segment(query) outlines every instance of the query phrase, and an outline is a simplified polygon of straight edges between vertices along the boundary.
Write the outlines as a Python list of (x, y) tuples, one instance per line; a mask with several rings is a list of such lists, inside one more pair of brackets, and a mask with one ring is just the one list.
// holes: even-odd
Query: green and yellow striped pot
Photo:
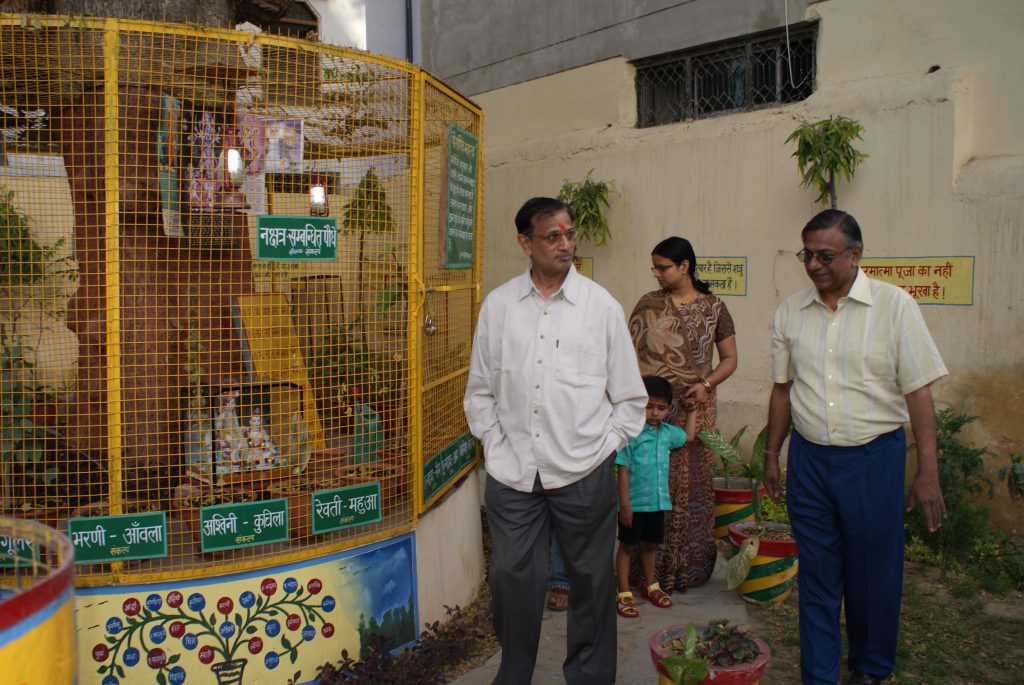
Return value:
[[(789, 595), (796, 578), (798, 567), (798, 550), (789, 525), (781, 523), (765, 522), (766, 529), (771, 537), (762, 536), (759, 542), (758, 552), (752, 563), (749, 573), (738, 589), (741, 596), (746, 601), (759, 604), (781, 602)], [(751, 522), (738, 522), (728, 526), (729, 540), (736, 549), (755, 531), (755, 524)]]
[[(729, 537), (728, 525), (739, 522), (750, 521), (754, 520), (753, 500), (751, 487), (752, 483), (750, 478), (743, 477), (713, 478), (714, 504), (713, 512), (714, 520), (714, 537), (724, 540)], [(760, 494), (764, 495), (764, 490), (762, 486)]]

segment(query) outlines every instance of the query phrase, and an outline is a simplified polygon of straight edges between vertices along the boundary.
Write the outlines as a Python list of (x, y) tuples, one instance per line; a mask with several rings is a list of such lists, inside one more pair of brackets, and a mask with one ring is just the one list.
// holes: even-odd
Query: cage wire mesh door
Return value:
[[(0, 492), (3, 513), (43, 521), (70, 533), (79, 556), (79, 583), (188, 577), (297, 559), (392, 536), (411, 527), (423, 502), (436, 498), (452, 477), (423, 497), (423, 466), (466, 433), (461, 407), (479, 265), (475, 252), (467, 268), (446, 266), (443, 254), (451, 125), (479, 140), (481, 112), (412, 65), (298, 39), (137, 21), (0, 15), (0, 333), (2, 337), (3, 439)], [(468, 175), (479, 180), (479, 155)]]

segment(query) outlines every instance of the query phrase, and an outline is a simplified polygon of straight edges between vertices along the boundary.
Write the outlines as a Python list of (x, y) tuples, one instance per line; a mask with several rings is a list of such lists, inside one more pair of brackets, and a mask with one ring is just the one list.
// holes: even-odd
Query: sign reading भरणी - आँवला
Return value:
[(167, 556), (167, 525), (165, 512), (143, 512), (131, 514), (75, 518), (68, 520), (68, 535), (74, 547), (76, 563), (90, 563), (163, 557)]

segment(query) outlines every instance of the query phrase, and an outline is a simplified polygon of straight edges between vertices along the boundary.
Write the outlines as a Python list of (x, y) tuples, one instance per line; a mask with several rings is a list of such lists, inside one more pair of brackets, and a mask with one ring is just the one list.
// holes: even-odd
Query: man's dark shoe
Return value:
[(884, 679), (858, 670), (854, 670), (846, 682), (846, 685), (880, 685)]

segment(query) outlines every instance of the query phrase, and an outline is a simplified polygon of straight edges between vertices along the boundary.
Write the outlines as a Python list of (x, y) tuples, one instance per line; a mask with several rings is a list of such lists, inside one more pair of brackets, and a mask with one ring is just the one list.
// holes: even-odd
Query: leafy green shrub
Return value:
[[(999, 538), (988, 529), (989, 509), (981, 500), (992, 498), (994, 489), (992, 479), (985, 474), (985, 456), (996, 456), (986, 448), (967, 445), (960, 438), (961, 431), (978, 418), (946, 408), (937, 413), (938, 474), (947, 509), (947, 516), (939, 530), (934, 533), (928, 531), (922, 513), (916, 509), (906, 520), (908, 546), (907, 557), (913, 560), (932, 561), (919, 547), (924, 545), (933, 555), (944, 576), (948, 570), (963, 570), (978, 580), (987, 591), (1000, 592), (1013, 588), (1024, 589), (1024, 553), (1007, 538)], [(1000, 480), (1006, 481), (1012, 498), (1018, 502), (1024, 483), (1024, 456), (1016, 454), (1010, 456), (1010, 465), (1002, 467), (998, 473)]]
[(452, 668), (494, 642), (488, 603), (478, 604), (473, 607), (481, 606), (482, 610), (463, 610), (458, 607), (445, 607), (450, 620), (443, 625), (439, 620), (427, 625), (415, 645), (396, 654), (391, 653), (390, 637), (379, 633), (370, 636), (370, 648), (364, 656), (358, 660), (351, 658), (344, 649), (339, 664), (325, 664), (317, 668), (319, 685), (392, 685), (399, 683), (406, 685), (434, 685), (451, 681)]
[(606, 217), (610, 196), (616, 191), (614, 182), (597, 181), (592, 178), (593, 170), (592, 168), (581, 182), (565, 180), (557, 198), (569, 206), (572, 210), (578, 243), (590, 242), (597, 246), (604, 246), (612, 233)]

